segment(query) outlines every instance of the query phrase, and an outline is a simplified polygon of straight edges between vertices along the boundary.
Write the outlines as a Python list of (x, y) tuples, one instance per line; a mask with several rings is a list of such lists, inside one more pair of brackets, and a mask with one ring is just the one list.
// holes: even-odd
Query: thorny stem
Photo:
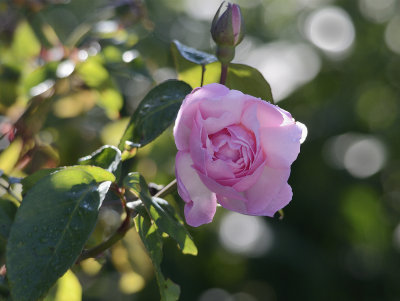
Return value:
[(220, 84), (221, 84), (225, 85), (227, 77), (228, 67), (228, 65), (226, 64), (221, 64), (221, 71)]

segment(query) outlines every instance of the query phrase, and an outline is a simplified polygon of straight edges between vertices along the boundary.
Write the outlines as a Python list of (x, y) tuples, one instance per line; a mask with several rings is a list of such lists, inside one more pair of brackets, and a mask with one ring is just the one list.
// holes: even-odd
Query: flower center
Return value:
[(253, 133), (250, 132), (241, 125), (231, 125), (214, 134), (208, 136), (211, 145), (209, 145), (208, 150), (213, 160), (222, 160), (233, 165), (236, 171), (242, 170), (249, 166), (254, 159), (256, 145)]

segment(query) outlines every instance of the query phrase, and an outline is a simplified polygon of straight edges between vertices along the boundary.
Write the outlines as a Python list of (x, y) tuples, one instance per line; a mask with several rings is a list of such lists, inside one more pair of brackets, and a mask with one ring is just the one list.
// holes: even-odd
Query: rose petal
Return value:
[(295, 123), (285, 126), (261, 128), (260, 133), (261, 143), (266, 157), (266, 161), (267, 165), (276, 168), (288, 168), (294, 161), (297, 157), (300, 151), (300, 140), (302, 136), (302, 129)]
[(243, 98), (242, 92), (231, 90), (228, 95), (224, 96), (230, 100), (228, 101), (223, 101), (219, 98), (204, 99), (201, 103), (199, 107), (204, 120), (204, 125), (208, 134), (213, 134), (231, 125), (240, 123), (241, 116), (244, 103)]
[(242, 213), (247, 213), (246, 203), (245, 205), (246, 200), (243, 195), (231, 187), (222, 185), (218, 183), (214, 180), (208, 177), (200, 172), (198, 172), (199, 176), (202, 181), (209, 189), (217, 194), (217, 199), (220, 204), (227, 209)]
[(217, 202), (216, 201), (216, 194), (212, 192), (202, 183), (196, 170), (192, 167), (193, 163), (189, 153), (178, 151), (176, 158), (176, 175), (178, 186), (178, 192), (186, 204), (184, 210), (187, 224), (196, 227), (206, 223), (210, 223), (214, 216), (216, 209)]
[[(210, 84), (200, 88), (194, 89), (190, 94), (186, 96), (178, 113), (175, 123), (173, 131), (176, 145), (178, 150), (185, 151), (189, 149), (189, 137), (191, 130), (194, 118), (199, 110), (199, 104), (205, 101), (214, 99), (215, 100), (219, 100), (223, 96), (230, 92), (228, 88), (222, 85), (216, 84)], [(220, 116), (223, 112), (219, 112)]]
[(290, 113), (282, 109), (275, 105), (273, 105), (267, 102), (262, 101), (257, 104), (257, 118), (260, 124), (260, 127), (271, 127), (282, 125), (295, 122)]
[(265, 208), (261, 211), (254, 214), (255, 215), (268, 216), (272, 217), (279, 210), (285, 207), (291, 200), (293, 195), (292, 190), (289, 184), (285, 183), (274, 199), (270, 202), (268, 204), (266, 208)]
[(264, 210), (269, 204), (275, 200), (278, 194), (284, 185), (286, 185), (290, 174), (290, 168), (277, 169), (271, 168), (267, 166), (264, 169), (262, 174), (254, 185), (244, 192), (244, 194), (247, 200), (247, 204), (248, 214), (256, 214)]

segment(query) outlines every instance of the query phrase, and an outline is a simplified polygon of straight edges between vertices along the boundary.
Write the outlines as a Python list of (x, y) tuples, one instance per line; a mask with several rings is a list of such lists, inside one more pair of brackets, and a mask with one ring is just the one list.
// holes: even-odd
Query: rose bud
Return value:
[(233, 59), (235, 51), (235, 46), (237, 46), (243, 39), (245, 31), (243, 19), (239, 6), (235, 4), (228, 3), (225, 11), (221, 15), (220, 13), (224, 3), (224, 1), (219, 8), (212, 22), (211, 30), (211, 34), (213, 38), (217, 45), (217, 56), (222, 63), (225, 64), (229, 63)]
[(218, 202), (223, 208), (249, 215), (272, 216), (292, 200), (292, 191), (287, 182), (290, 174), (291, 165), (300, 152), (300, 145), (307, 133), (306, 127), (293, 119), (290, 113), (274, 105), (236, 90), (230, 90), (222, 84), (210, 84), (194, 90), (185, 98), (179, 111), (174, 128), (175, 141), (178, 151), (176, 158), (176, 175), (179, 194), (185, 203), (185, 221), (192, 226), (199, 226), (212, 221)]

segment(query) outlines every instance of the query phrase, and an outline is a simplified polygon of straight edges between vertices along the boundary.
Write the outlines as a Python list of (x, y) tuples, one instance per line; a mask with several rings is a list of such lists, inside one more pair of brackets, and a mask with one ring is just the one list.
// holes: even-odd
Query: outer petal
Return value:
[(246, 204), (246, 200), (241, 192), (240, 193), (233, 188), (228, 186), (224, 186), (218, 183), (200, 172), (199, 171), (199, 175), (204, 184), (212, 191), (214, 191), (217, 195), (218, 202), (227, 209), (241, 213), (246, 213), (247, 211)]
[[(246, 191), (245, 190), (244, 194), (247, 200), (247, 213), (253, 215), (263, 215), (259, 213), (262, 212), (275, 201), (282, 188), (286, 185), (290, 174), (290, 168), (276, 169), (266, 167), (255, 185), (254, 185)], [(282, 207), (280, 207), (281, 203), (277, 202), (279, 203), (273, 208), (278, 207), (282, 208), (285, 204), (282, 203)]]
[(192, 123), (199, 109), (200, 102), (203, 102), (208, 100), (217, 99), (229, 93), (229, 89), (223, 85), (215, 84), (209, 84), (200, 88), (194, 89), (190, 94), (186, 96), (178, 113), (173, 131), (174, 132), (175, 142), (178, 150), (188, 150), (189, 146), (189, 139), (190, 131), (192, 127)]
[(300, 142), (302, 135), (303, 129), (295, 123), (285, 126), (261, 128), (260, 131), (260, 136), (262, 147), (266, 156), (266, 161), (267, 165), (276, 168), (289, 168), (290, 166), (297, 157), (300, 151)]
[(294, 120), (289, 112), (282, 109), (275, 105), (273, 105), (264, 101), (258, 101), (257, 106), (257, 118), (260, 123), (260, 127), (267, 127), (283, 125), (294, 122)]
[(279, 210), (286, 206), (291, 200), (293, 195), (292, 190), (289, 184), (285, 183), (279, 192), (276, 196), (272, 201), (268, 203), (267, 207), (262, 210), (262, 211), (255, 213), (253, 215), (271, 216), (271, 217)]
[(217, 98), (204, 99), (201, 103), (199, 107), (204, 120), (204, 125), (206, 130), (208, 134), (213, 134), (230, 125), (240, 123), (240, 120), (244, 104), (244, 94), (238, 91), (232, 90), (223, 97)]
[(184, 210), (187, 224), (196, 227), (206, 223), (210, 223), (212, 220), (215, 213), (217, 204), (216, 199), (216, 195), (212, 192), (202, 183), (196, 170), (192, 167), (193, 163), (189, 153), (178, 151), (176, 158), (176, 175), (178, 186), (178, 192), (186, 204)]

